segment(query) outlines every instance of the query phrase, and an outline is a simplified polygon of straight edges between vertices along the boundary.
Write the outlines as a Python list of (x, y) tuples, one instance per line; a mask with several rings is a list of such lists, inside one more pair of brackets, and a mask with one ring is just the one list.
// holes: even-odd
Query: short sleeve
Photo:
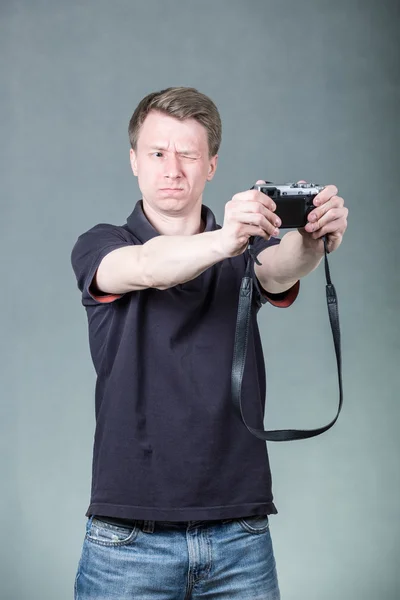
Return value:
[(121, 227), (108, 224), (99, 224), (79, 236), (72, 250), (71, 257), (71, 262), (77, 281), (77, 285), (82, 294), (82, 304), (85, 306), (92, 306), (100, 304), (109, 303), (121, 298), (124, 294), (106, 294), (95, 292), (91, 286), (96, 272), (103, 258), (113, 250), (133, 244), (128, 232)]
[[(253, 282), (259, 297), (260, 302), (262, 305), (268, 302), (274, 306), (282, 308), (289, 307), (297, 298), (300, 288), (300, 281), (298, 281), (290, 288), (284, 292), (277, 294), (270, 294), (262, 287), (255, 273), (254, 266), (254, 262), (252, 259), (251, 264), (251, 271)], [(253, 256), (257, 256), (265, 249), (272, 246), (280, 244), (280, 239), (272, 236), (268, 241), (259, 236), (255, 236), (252, 247), (253, 249)]]

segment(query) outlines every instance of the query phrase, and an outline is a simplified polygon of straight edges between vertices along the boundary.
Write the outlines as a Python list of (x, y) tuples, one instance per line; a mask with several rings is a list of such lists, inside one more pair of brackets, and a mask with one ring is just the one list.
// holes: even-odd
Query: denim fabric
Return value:
[(85, 536), (75, 580), (75, 600), (195, 600), (199, 599), (238, 600), (279, 600), (280, 596), (274, 556), (267, 515), (217, 521), (195, 521), (177, 522), (155, 521), (134, 521), (129, 525), (119, 525), (107, 521), (107, 517), (92, 515), (87, 519)]

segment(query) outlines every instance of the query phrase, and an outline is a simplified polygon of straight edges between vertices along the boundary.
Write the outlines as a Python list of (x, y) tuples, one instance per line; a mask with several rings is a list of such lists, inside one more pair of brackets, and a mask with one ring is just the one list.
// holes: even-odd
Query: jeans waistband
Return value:
[(152, 533), (157, 525), (163, 528), (185, 528), (191, 524), (199, 524), (204, 523), (208, 524), (227, 523), (236, 520), (235, 518), (211, 520), (175, 521), (165, 521), (143, 520), (118, 518), (98, 515), (93, 515), (93, 518), (114, 525), (129, 527), (139, 526), (142, 531)]

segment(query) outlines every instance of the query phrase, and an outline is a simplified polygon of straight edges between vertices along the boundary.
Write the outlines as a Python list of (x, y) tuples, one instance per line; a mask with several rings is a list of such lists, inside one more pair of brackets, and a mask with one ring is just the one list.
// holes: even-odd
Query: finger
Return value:
[(325, 225), (320, 229), (312, 234), (313, 239), (318, 239), (329, 233), (338, 235), (342, 237), (347, 227), (347, 220), (343, 217), (332, 221), (331, 221)]
[(278, 227), (281, 225), (281, 219), (270, 209), (260, 202), (256, 201), (251, 202), (249, 201), (241, 202), (237, 207), (237, 211), (243, 213), (252, 213), (259, 214), (263, 215), (266, 219)]
[[(344, 208), (344, 202), (343, 198), (334, 195), (331, 199), (319, 207), (316, 208), (309, 213), (307, 219), (309, 223), (315, 223), (319, 221), (327, 212), (333, 209), (340, 208)], [(347, 207), (344, 211), (348, 211)]]
[(329, 186), (325, 186), (323, 190), (316, 195), (314, 199), (314, 205), (318, 206), (330, 200), (333, 196), (337, 195), (338, 191), (337, 187), (333, 185), (327, 185)]
[(257, 226), (270, 235), (279, 235), (279, 229), (272, 224), (266, 217), (259, 213), (246, 212), (236, 213), (236, 217), (239, 222), (244, 224), (249, 225)]
[(268, 196), (262, 192), (255, 190), (246, 190), (248, 191), (238, 193), (231, 199), (236, 202), (247, 202), (254, 201), (258, 202), (264, 206), (268, 209), (272, 211), (276, 211), (276, 205), (274, 201)]
[(298, 183), (308, 183), (304, 180), (300, 180), (298, 181), (296, 182)]
[(319, 230), (323, 227), (330, 222), (335, 221), (342, 218), (346, 218), (348, 213), (348, 209), (344, 207), (342, 208), (332, 208), (326, 212), (326, 214), (321, 217), (318, 221), (309, 223), (305, 226), (306, 232), (315, 232)]
[(266, 184), (266, 181), (264, 180), (258, 180), (257, 179), (256, 184)]
[(255, 226), (247, 225), (243, 233), (244, 235), (249, 236), (258, 236), (263, 238), (267, 240), (269, 240), (272, 236), (264, 231), (262, 228)]

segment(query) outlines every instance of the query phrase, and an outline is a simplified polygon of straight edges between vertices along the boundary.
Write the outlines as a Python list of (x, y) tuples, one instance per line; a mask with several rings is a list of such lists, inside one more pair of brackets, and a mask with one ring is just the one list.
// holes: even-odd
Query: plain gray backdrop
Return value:
[[(3, 294), (1, 361), (1, 533), (0, 596), (2, 600), (67, 600), (73, 598), (73, 585), (84, 536), (85, 514), (89, 501), (94, 420), (94, 372), (89, 353), (86, 316), (70, 263), (70, 252), (79, 234), (100, 222), (123, 224), (141, 194), (129, 165), (128, 122), (138, 102), (150, 92), (177, 85), (194, 86), (217, 102), (224, 124), (217, 174), (202, 197), (222, 225), (225, 203), (260, 178), (283, 182), (301, 179), (336, 184), (349, 209), (349, 225), (342, 245), (330, 258), (332, 278), (338, 294), (342, 335), (344, 408), (337, 424), (327, 434), (308, 441), (269, 445), (278, 516), (271, 517), (271, 527), (283, 600), (395, 600), (400, 598), (399, 337), (399, 140), (400, 135), (399, 2), (363, 0), (216, 0), (212, 1), (0, 0), (1, 129), (1, 265)], [(268, 376), (266, 428), (313, 428), (327, 423), (335, 414), (338, 398), (336, 366), (326, 306), (323, 264), (301, 282), (301, 295), (289, 310), (265, 305), (259, 315)]]

